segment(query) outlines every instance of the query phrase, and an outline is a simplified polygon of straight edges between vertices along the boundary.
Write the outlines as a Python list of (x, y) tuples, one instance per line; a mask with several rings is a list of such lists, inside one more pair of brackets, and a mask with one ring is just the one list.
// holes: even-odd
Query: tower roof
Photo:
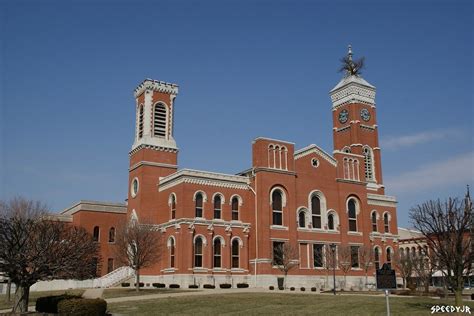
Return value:
[(349, 75), (351, 76), (346, 76), (340, 80), (340, 82), (329, 92), (331, 93), (351, 83), (355, 83), (369, 88), (375, 89), (375, 86), (372, 85), (360, 76), (356, 75)]

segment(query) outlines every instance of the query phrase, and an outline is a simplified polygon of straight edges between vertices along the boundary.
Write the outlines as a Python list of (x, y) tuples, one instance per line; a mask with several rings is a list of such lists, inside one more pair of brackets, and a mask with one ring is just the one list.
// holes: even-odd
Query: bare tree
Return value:
[(425, 288), (424, 290), (427, 294), (429, 291), (429, 287), (433, 273), (436, 267), (435, 262), (435, 258), (433, 258), (433, 252), (428, 252), (422, 248), (419, 248), (420, 250), (418, 254), (412, 257), (412, 261), (413, 269), (415, 275), (418, 279), (420, 285)]
[[(336, 252), (336, 249), (334, 249), (334, 254), (332, 249), (331, 248), (330, 244), (326, 244), (325, 247), (325, 260), (326, 278), (326, 282), (328, 287), (330, 287), (329, 284), (329, 276), (330, 272), (337, 268), (337, 260), (335, 252)], [(336, 288), (336, 284), (333, 284), (334, 288)]]
[(406, 288), (407, 284), (407, 279), (411, 277), (413, 273), (413, 257), (409, 254), (411, 253), (402, 253), (398, 251), (394, 254), (393, 263), (403, 280), (403, 287)]
[(352, 48), (353, 47), (349, 46), (349, 50), (347, 55), (340, 60), (342, 64), (340, 69), (338, 70), (341, 72), (345, 72), (345, 76), (358, 76), (362, 73), (361, 70), (364, 67), (365, 57), (361, 57), (361, 58), (357, 60), (353, 60), (352, 57)]
[(71, 278), (78, 279), (86, 279), (96, 275), (98, 254), (98, 244), (93, 241), (92, 236), (82, 228), (69, 225), (47, 216), (47, 209), (42, 203), (21, 198), (16, 198), (1, 204), (0, 215), (0, 271), (4, 272), (16, 286), (16, 291), (13, 306), (13, 312), (26, 312), (28, 307), (29, 294), (30, 286), (40, 280), (63, 279)]
[(122, 225), (118, 229), (117, 234), (115, 251), (116, 257), (121, 264), (131, 267), (135, 271), (136, 277), (136, 291), (138, 292), (140, 288), (140, 269), (145, 268), (160, 260), (161, 257), (162, 243), (161, 233), (153, 230), (151, 225), (137, 223), (139, 222), (135, 220), (131, 220), (131, 221)]
[(344, 245), (346, 246), (340, 246), (338, 252), (339, 258), (338, 263), (339, 267), (343, 273), (344, 275), (344, 289), (346, 286), (346, 277), (347, 273), (351, 270), (352, 267), (351, 262), (351, 250), (350, 246)]
[(359, 248), (359, 262), (362, 269), (364, 270), (365, 274), (365, 286), (367, 289), (368, 279), (368, 270), (373, 266), (374, 262), (374, 249), (368, 246), (364, 245), (360, 247)]
[(443, 203), (439, 200), (435, 201), (429, 201), (410, 209), (410, 217), (415, 228), (419, 230), (426, 238), (428, 247), (439, 266), (443, 267), (442, 271), (445, 277), (446, 282), (453, 290), (455, 294), (455, 304), (459, 307), (462, 303), (462, 292), (464, 284), (464, 276), (469, 274), (473, 262), (474, 254), (471, 246), (470, 233), (472, 217), (472, 204), (468, 193), (465, 199), (461, 201), (450, 198)]
[(277, 266), (284, 274), (284, 287), (286, 287), (286, 281), (288, 272), (296, 266), (298, 265), (298, 250), (289, 243), (287, 242), (276, 245), (273, 251), (274, 260), (273, 264)]

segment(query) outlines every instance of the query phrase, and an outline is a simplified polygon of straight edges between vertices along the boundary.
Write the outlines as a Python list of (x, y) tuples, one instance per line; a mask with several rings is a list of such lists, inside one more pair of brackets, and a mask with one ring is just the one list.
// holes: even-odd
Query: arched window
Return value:
[(375, 269), (380, 269), (380, 251), (378, 247), (377, 246), (374, 250), (374, 257)]
[(201, 193), (197, 193), (195, 199), (195, 217), (203, 217), (203, 197)]
[(219, 219), (221, 218), (221, 214), (222, 202), (220, 195), (216, 195), (214, 198), (214, 219)]
[(109, 231), (109, 242), (111, 243), (115, 242), (115, 228), (113, 227), (111, 227)]
[(400, 248), (400, 257), (403, 258), (405, 257), (405, 252), (403, 248)]
[(392, 252), (390, 247), (387, 247), (386, 250), (386, 261), (389, 266), (390, 268), (391, 266), (392, 256)]
[(348, 209), (349, 227), (349, 231), (356, 232), (357, 230), (357, 217), (356, 206), (356, 202), (354, 199), (350, 199), (348, 202)]
[(239, 241), (238, 239), (234, 239), (232, 242), (231, 246), (232, 260), (231, 268), (239, 268), (240, 264), (239, 263), (239, 248), (240, 246)]
[(194, 250), (194, 267), (202, 267), (203, 261), (203, 242), (201, 237), (197, 237), (195, 241)]
[(176, 198), (174, 194), (172, 194), (171, 197), (171, 219), (175, 219), (176, 217)]
[(328, 229), (331, 230), (335, 230), (335, 225), (334, 214), (332, 213), (331, 212), (328, 216)]
[(233, 197), (231, 201), (232, 215), (232, 220), (239, 220), (239, 199), (237, 197)]
[(273, 225), (283, 225), (283, 212), (282, 207), (283, 203), (282, 198), (282, 192), (279, 190), (274, 190), (272, 194), (272, 199), (273, 219)]
[(166, 137), (166, 127), (167, 109), (165, 105), (161, 103), (157, 103), (154, 108), (154, 134), (152, 134), (156, 137), (162, 137), (162, 138)]
[(372, 230), (373, 232), (377, 232), (377, 213), (374, 211), (373, 211), (371, 216), (372, 226)]
[(98, 226), (95, 226), (93, 229), (93, 241), (98, 242), (99, 240), (100, 230)]
[(363, 149), (364, 158), (365, 170), (365, 177), (367, 181), (372, 181), (374, 180), (373, 161), (373, 153), (371, 148), (366, 146)]
[(319, 197), (314, 195), (313, 195), (311, 199), (311, 203), (312, 221), (312, 227), (315, 228), (321, 228), (321, 202)]
[(138, 137), (141, 138), (143, 137), (144, 123), (144, 110), (143, 105), (140, 105), (139, 110), (139, 122), (138, 133)]
[(416, 256), (416, 251), (415, 247), (412, 247), (411, 250), (411, 254), (412, 258), (415, 258)]
[(384, 213), (383, 217), (384, 223), (384, 229), (385, 233), (389, 233), (389, 218), (388, 213)]
[(341, 150), (345, 153), (351, 153), (351, 151), (350, 147), (347, 146), (345, 147)]
[(170, 238), (169, 240), (169, 244), (170, 260), (170, 267), (173, 268), (175, 267), (175, 242), (174, 238)]
[(307, 226), (306, 223), (306, 215), (304, 211), (302, 209), (300, 212), (299, 210), (298, 217), (298, 226), (301, 228), (305, 228)]
[(213, 253), (214, 251), (213, 258), (213, 267), (216, 268), (221, 268), (221, 242), (220, 238), (216, 238), (214, 241), (213, 248)]

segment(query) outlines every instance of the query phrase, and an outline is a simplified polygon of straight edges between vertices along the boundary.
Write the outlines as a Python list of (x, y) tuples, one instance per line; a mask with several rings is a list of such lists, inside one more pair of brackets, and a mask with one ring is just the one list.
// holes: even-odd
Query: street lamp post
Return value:
[(336, 274), (335, 276), (336, 263), (335, 256), (336, 246), (333, 242), (330, 246), (332, 252), (333, 258), (333, 292), (335, 296), (336, 294)]

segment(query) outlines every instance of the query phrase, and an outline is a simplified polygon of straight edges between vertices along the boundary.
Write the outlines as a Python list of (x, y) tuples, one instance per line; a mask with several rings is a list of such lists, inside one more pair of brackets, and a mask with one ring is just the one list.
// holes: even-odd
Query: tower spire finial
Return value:
[(352, 46), (350, 43), (348, 46), (348, 58), (351, 62), (352, 60), (352, 54), (353, 56), (352, 51)]

